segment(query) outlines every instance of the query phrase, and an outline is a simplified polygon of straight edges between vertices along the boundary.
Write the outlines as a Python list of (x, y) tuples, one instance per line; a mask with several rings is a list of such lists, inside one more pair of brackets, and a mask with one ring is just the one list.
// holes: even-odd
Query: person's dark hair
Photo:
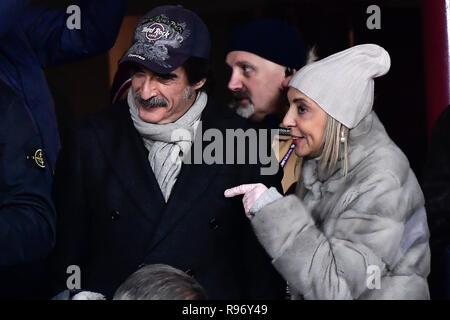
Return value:
[(118, 288), (112, 300), (206, 300), (206, 295), (204, 290), (196, 280), (180, 270), (164, 264), (155, 264), (145, 266), (134, 273)]
[[(182, 66), (185, 71), (190, 85), (193, 86), (204, 78), (206, 78), (206, 83), (202, 86), (201, 90), (209, 93), (212, 88), (212, 82), (213, 84), (211, 65), (209, 59), (200, 58), (196, 57), (191, 57), (186, 60)], [(127, 68), (128, 74), (130, 78), (143, 67), (136, 63), (129, 63), (122, 66)]]
[(194, 57), (190, 57), (184, 62), (183, 67), (185, 70), (190, 86), (194, 85), (200, 81), (204, 78), (207, 79), (204, 86), (200, 89), (207, 92), (211, 89), (212, 77), (211, 67), (210, 64), (210, 60), (202, 58)]

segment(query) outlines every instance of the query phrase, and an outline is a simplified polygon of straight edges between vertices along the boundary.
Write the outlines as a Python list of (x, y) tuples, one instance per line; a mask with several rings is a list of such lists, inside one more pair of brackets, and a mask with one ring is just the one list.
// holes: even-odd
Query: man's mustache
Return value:
[(139, 105), (150, 108), (159, 107), (167, 107), (169, 106), (169, 102), (163, 98), (155, 97), (154, 97), (147, 99), (143, 99), (139, 93), (138, 92), (135, 96), (135, 98)]
[(233, 92), (233, 99), (235, 100), (246, 99), (251, 100), (250, 97), (249, 93), (246, 91), (235, 91), (237, 92)]

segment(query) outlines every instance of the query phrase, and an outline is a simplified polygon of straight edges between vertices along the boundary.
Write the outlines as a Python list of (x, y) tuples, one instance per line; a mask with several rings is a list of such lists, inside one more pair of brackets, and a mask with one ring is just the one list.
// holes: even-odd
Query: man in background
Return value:
[[(279, 20), (260, 20), (250, 23), (236, 30), (233, 34), (229, 42), (226, 53), (226, 63), (231, 68), (232, 74), (227, 86), (233, 95), (232, 108), (242, 117), (249, 119), (249, 126), (258, 129), (274, 129), (278, 128), (289, 106), (286, 95), (288, 84), (293, 75), (305, 64), (307, 49), (305, 44), (301, 37), (295, 30)], [(282, 184), (285, 193), (297, 182), (299, 176), (298, 165), (299, 160), (293, 152), (292, 140), (287, 130), (277, 137), (279, 148), (276, 154), (284, 173)]]
[(134, 273), (118, 288), (114, 296), (113, 300), (206, 300), (207, 297), (201, 285), (192, 277), (180, 270), (164, 264), (146, 265)]
[(43, 259), (50, 253), (55, 241), (55, 211), (51, 197), (51, 186), (52, 176), (50, 167), (44, 159), (42, 154), (43, 146), (42, 140), (22, 100), (10, 87), (0, 80), (0, 288), (0, 299), (23, 299), (38, 298), (41, 293), (39, 280), (42, 276), (44, 264)]

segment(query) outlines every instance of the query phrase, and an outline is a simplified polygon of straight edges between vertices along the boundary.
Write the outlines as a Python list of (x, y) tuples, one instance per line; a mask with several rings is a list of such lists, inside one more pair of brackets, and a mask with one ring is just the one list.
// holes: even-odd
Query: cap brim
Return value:
[(120, 66), (124, 65), (128, 63), (136, 63), (148, 69), (153, 72), (161, 74), (166, 74), (170, 73), (176, 69), (184, 63), (190, 56), (182, 53), (177, 53), (169, 52), (170, 58), (164, 61), (159, 61), (159, 62), (154, 59), (149, 59), (149, 58), (139, 54), (136, 54), (134, 49), (136, 45), (135, 43), (128, 51), (124, 57), (118, 62)]

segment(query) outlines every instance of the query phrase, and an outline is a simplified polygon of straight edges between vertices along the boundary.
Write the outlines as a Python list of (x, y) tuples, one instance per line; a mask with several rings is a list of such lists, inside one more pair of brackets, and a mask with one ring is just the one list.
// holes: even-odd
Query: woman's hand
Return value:
[(232, 197), (243, 194), (244, 195), (243, 200), (244, 209), (247, 216), (250, 220), (253, 216), (253, 215), (249, 213), (250, 208), (252, 207), (255, 202), (261, 195), (263, 193), (268, 189), (264, 184), (258, 183), (256, 184), (245, 184), (241, 185), (225, 190), (224, 194), (226, 198)]

